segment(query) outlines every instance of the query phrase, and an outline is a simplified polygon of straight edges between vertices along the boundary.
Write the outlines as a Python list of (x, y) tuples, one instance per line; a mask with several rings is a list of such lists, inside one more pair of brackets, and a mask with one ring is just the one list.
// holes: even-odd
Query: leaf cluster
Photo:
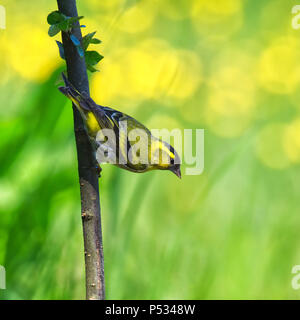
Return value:
[(52, 37), (59, 33), (60, 31), (69, 32), (70, 32), (75, 25), (75, 23), (83, 18), (83, 16), (75, 17), (70, 17), (66, 16), (58, 11), (53, 11), (48, 15), (47, 20), (47, 21), (50, 26), (48, 32), (49, 36)]
[[(104, 57), (96, 51), (92, 51), (88, 50), (89, 44), (100, 44), (102, 41), (94, 37), (96, 32), (89, 33), (84, 36), (81, 42), (72, 32), (72, 28), (76, 27), (76, 23), (83, 18), (83, 16), (75, 17), (70, 17), (66, 16), (58, 11), (53, 11), (47, 16), (47, 21), (50, 26), (48, 32), (49, 36), (52, 37), (60, 32), (64, 32), (68, 33), (71, 41), (76, 48), (78, 53), (80, 57), (85, 58), (86, 65), (88, 70), (92, 72), (99, 71), (95, 67)], [(56, 41), (57, 45), (58, 45), (60, 57), (65, 60), (65, 56), (63, 44), (59, 41)], [(85, 27), (83, 24), (79, 27)]]

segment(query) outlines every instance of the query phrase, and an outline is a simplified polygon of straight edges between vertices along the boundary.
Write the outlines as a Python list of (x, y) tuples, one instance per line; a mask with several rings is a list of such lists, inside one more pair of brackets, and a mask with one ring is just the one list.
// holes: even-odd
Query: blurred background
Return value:
[[(99, 104), (111, 106), (133, 116), (151, 128), (205, 128), (205, 170), (200, 176), (183, 176), (181, 181), (169, 172), (153, 172), (137, 175), (105, 164), (100, 181), (100, 191), (103, 225), (107, 299), (299, 299), (300, 293), (291, 287), (292, 267), (300, 263), (300, 185), (300, 31), (292, 28), (292, 8), (298, 1), (236, 0), (87, 0), (78, 2), (79, 14), (85, 16), (83, 33), (95, 31), (103, 43), (94, 48), (105, 56), (98, 66), (100, 72), (91, 75), (91, 95)], [(60, 72), (65, 69), (54, 40), (47, 35), (47, 14), (57, 8), (56, 1), (0, 0), (6, 11), (6, 30), (0, 30), (0, 264), (6, 267), (6, 290), (0, 290), (0, 299), (85, 299), (83, 245), (78, 177), (71, 105), (57, 89)]]

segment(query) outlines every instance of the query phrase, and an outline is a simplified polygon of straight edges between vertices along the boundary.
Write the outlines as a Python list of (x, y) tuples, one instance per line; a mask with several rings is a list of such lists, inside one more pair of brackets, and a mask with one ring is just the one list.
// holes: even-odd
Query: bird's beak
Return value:
[(177, 168), (172, 168), (171, 170), (177, 177), (181, 179), (181, 172), (180, 167), (175, 167)]

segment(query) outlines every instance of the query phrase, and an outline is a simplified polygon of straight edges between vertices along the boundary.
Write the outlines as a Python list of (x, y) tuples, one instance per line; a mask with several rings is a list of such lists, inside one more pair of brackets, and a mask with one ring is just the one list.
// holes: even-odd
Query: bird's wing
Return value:
[[(123, 161), (125, 167), (130, 170), (137, 171), (146, 169), (146, 166), (143, 164), (132, 164), (128, 159), (134, 159), (134, 155), (132, 152), (132, 146), (137, 141), (129, 141), (128, 136), (129, 132), (133, 129), (140, 129), (144, 131), (147, 137), (147, 138), (151, 138), (151, 133), (146, 127), (136, 120), (128, 115), (114, 109), (107, 107), (97, 106), (97, 108), (93, 108), (92, 112), (93, 112), (101, 127), (103, 122), (107, 123), (106, 124), (105, 128), (109, 128), (113, 129), (116, 137), (116, 149), (117, 157), (119, 161)], [(148, 146), (150, 142), (147, 140), (140, 144), (141, 148), (140, 153), (145, 154), (149, 150)], [(107, 120), (103, 121), (103, 111)]]

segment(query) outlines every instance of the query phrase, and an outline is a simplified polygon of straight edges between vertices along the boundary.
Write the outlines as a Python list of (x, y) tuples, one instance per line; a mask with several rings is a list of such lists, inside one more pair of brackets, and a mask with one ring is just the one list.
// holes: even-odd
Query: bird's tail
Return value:
[(62, 72), (62, 77), (65, 83), (65, 85), (63, 88), (62, 86), (58, 88), (61, 92), (73, 102), (79, 111), (81, 111), (86, 114), (87, 113), (91, 112), (97, 120), (100, 126), (104, 128), (108, 128), (112, 125), (111, 124), (101, 106), (97, 105), (90, 97), (86, 92), (79, 93), (70, 82)]
[(84, 110), (82, 111), (90, 111), (91, 109), (89, 103), (89, 99), (90, 99), (86, 94), (82, 94), (77, 91), (64, 74), (65, 73), (62, 73), (62, 77), (64, 81), (65, 85), (58, 88), (60, 92), (61, 92), (73, 102), (77, 108), (80, 108)]

